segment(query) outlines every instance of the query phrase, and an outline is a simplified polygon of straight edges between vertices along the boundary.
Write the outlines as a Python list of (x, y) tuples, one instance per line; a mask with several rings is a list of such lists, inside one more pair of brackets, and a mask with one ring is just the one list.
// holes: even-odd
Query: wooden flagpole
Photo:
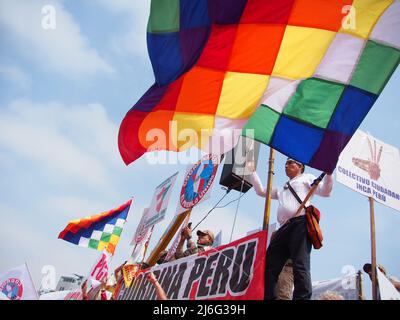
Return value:
[(378, 298), (378, 293), (376, 266), (376, 245), (375, 228), (374, 207), (374, 201), (373, 197), (369, 197), (370, 209), (370, 218), (371, 240), (371, 267), (372, 289), (372, 296), (373, 300), (377, 300)]
[(269, 162), (268, 175), (267, 186), (265, 204), (264, 212), (263, 229), (268, 231), (268, 229), (270, 217), (271, 197), (272, 193), (272, 183), (274, 172), (274, 167), (275, 151), (274, 149), (270, 147)]
[(167, 246), (180, 227), (185, 218), (189, 215), (190, 215), (192, 209), (189, 210), (184, 212), (174, 217), (174, 220), (171, 226), (166, 232), (164, 236), (162, 237), (157, 245), (153, 250), (148, 259), (146, 262), (149, 266), (153, 266), (156, 262), (159, 256), (159, 255)]
[(318, 185), (322, 180), (325, 177), (326, 173), (322, 173), (317, 179), (315, 179), (307, 195), (301, 204), (296, 213), (295, 216), (299, 215), (299, 214), (303, 209), (308, 201), (314, 193), (316, 188), (318, 187)]

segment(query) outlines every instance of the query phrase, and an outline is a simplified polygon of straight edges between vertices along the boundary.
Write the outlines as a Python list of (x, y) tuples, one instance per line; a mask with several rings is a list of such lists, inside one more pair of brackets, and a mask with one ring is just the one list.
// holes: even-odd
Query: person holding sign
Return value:
[[(316, 177), (310, 174), (304, 174), (305, 166), (294, 159), (288, 158), (285, 165), (285, 172), (290, 180), (286, 183), (284, 187), (272, 189), (272, 198), (279, 201), (277, 217), (280, 227), (271, 238), (271, 241), (266, 254), (265, 283), (265, 300), (276, 300), (276, 285), (282, 269), (288, 259), (292, 259), (293, 265), (294, 287), (293, 296), (293, 300), (307, 300), (311, 298), (312, 294), (312, 286), (310, 270), (310, 263), (311, 243), (308, 236), (305, 214), (303, 209), (298, 215), (299, 203), (290, 188), (291, 187), (301, 200), (305, 199)], [(333, 179), (331, 174), (327, 174), (315, 190), (315, 193), (326, 198), (330, 195), (333, 184)], [(255, 171), (254, 164), (249, 164), (249, 168), (251, 172), (251, 181), (257, 194), (264, 197), (266, 196), (266, 191), (262, 186), (259, 178)], [(306, 206), (310, 205), (308, 200)]]

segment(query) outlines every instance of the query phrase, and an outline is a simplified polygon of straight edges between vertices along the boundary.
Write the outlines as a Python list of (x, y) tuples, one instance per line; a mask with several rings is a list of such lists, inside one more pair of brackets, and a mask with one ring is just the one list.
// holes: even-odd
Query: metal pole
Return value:
[(373, 197), (369, 197), (370, 209), (370, 217), (371, 239), (371, 267), (372, 289), (372, 296), (373, 300), (377, 300), (378, 299), (377, 284), (376, 261), (376, 247), (375, 228), (374, 207), (374, 201)]
[(358, 296), (358, 300), (364, 300), (364, 291), (363, 286), (362, 273), (360, 269), (357, 273), (357, 280)]
[(136, 245), (135, 243), (134, 248), (131, 254), (131, 256), (132, 258), (137, 248), (137, 243)]
[(271, 197), (272, 193), (272, 183), (274, 172), (274, 166), (275, 150), (272, 148), (270, 148), (269, 161), (268, 175), (267, 186), (265, 204), (264, 212), (263, 229), (268, 231), (268, 229), (270, 217)]
[[(239, 206), (240, 202), (240, 196), (237, 202), (236, 210), (234, 218), (234, 221), (232, 227), (229, 243), (232, 242), (232, 238), (234, 230), (236, 223), (236, 222), (238, 211)], [(244, 182), (244, 179), (242, 179), (241, 188), (240, 193), (241, 191), (241, 195), (242, 194)]]
[(34, 289), (37, 300), (39, 300), (39, 295), (33, 280), (32, 276), (28, 267), (28, 265), (26, 261), (25, 262), (25, 266), (28, 272), (29, 277), (31, 282)]

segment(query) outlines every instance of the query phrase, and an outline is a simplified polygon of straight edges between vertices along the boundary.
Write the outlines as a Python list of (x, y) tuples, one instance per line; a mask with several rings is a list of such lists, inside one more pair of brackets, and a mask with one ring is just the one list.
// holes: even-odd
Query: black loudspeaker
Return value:
[(250, 162), (254, 162), (254, 170), (256, 167), (259, 153), (260, 143), (250, 138), (241, 136), (239, 139), (237, 144), (234, 149), (225, 154), (225, 161), (219, 184), (226, 187), (229, 189), (233, 189), (244, 193), (248, 191), (252, 186), (250, 178), (250, 173), (246, 166)]

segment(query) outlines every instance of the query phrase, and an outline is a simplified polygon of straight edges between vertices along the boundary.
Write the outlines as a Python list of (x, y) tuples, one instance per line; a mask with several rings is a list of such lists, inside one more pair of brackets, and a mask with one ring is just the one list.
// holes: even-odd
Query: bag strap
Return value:
[[(301, 206), (303, 202), (301, 199), (298, 195), (297, 193), (290, 184), (288, 180), (288, 182), (286, 184), (288, 188), (299, 203)], [(293, 217), (295, 217), (299, 216), (302, 210), (301, 210)], [(304, 207), (305, 212), (307, 208), (306, 206), (305, 206)]]
[(287, 182), (286, 185), (296, 199), (300, 204), (302, 204), (302, 200), (301, 199), (293, 188), (290, 184), (291, 183)]
[[(301, 199), (293, 188), (288, 181), (286, 184), (288, 188), (293, 195), (300, 204), (300, 205), (302, 204), (302, 200)], [(300, 213), (299, 211), (294, 217), (296, 217), (300, 215), (301, 211), (300, 209)], [(304, 209), (306, 210), (306, 206)]]
[[(301, 205), (303, 202), (296, 192), (290, 184), (289, 181), (286, 184), (286, 185), (296, 199)], [(318, 185), (321, 180), (322, 180), (325, 175), (324, 173), (319, 177), (317, 178), (312, 182), (311, 187), (312, 187), (316, 184)]]
[(301, 203), (295, 215), (296, 216), (298, 216), (303, 208), (305, 208), (305, 204), (311, 197), (315, 191), (319, 184), (326, 174), (324, 171), (317, 179), (315, 179), (311, 185), (311, 189), (309, 190), (307, 195), (303, 202)]

